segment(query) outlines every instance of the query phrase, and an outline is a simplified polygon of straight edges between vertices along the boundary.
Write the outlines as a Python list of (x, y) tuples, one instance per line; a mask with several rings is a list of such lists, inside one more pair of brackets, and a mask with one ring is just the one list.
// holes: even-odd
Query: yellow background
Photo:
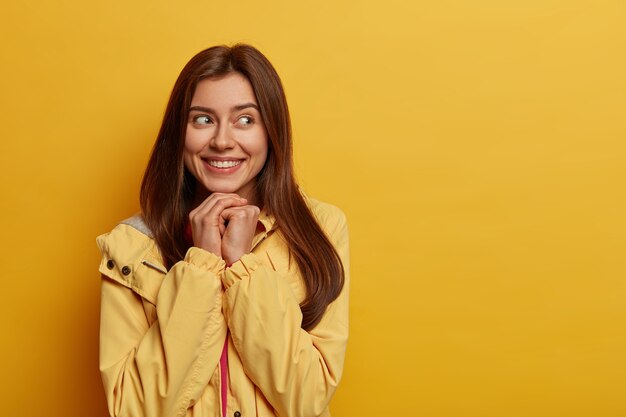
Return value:
[(168, 96), (179, 70), (194, 53), (215, 43), (251, 42), (269, 56), (283, 78), (293, 117), (298, 177), (309, 194), (342, 207), (350, 219), (352, 251), (351, 334), (344, 379), (331, 406), (334, 416), (517, 417), (626, 416), (626, 190), (626, 4), (623, 0), (429, 1), (338, 2), (236, 1), (33, 1), (3, 1), (0, 12), (0, 65), (1, 275), (0, 284), (2, 416), (106, 416), (97, 365), (99, 282), (95, 237), (138, 210), (138, 187)]

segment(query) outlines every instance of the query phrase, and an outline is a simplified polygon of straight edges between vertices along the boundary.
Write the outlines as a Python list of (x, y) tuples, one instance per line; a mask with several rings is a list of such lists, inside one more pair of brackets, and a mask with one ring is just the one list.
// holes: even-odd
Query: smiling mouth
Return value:
[(229, 160), (225, 161), (211, 160), (206, 160), (206, 161), (211, 167), (224, 169), (227, 168), (231, 168), (240, 165), (242, 162), (242, 160)]

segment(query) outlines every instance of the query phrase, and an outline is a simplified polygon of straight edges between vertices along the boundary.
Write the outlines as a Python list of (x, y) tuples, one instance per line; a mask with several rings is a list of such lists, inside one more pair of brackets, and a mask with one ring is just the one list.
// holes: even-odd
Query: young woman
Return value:
[(341, 377), (348, 334), (348, 237), (345, 218), (340, 209), (304, 196), (293, 176), (291, 131), (287, 105), (280, 79), (269, 61), (254, 47), (239, 44), (232, 47), (220, 46), (201, 51), (184, 67), (174, 87), (141, 187), (141, 214), (126, 220), (97, 240), (103, 256), (100, 268), (102, 279), (100, 346), (100, 369), (111, 416), (239, 416), (329, 416), (328, 405)]

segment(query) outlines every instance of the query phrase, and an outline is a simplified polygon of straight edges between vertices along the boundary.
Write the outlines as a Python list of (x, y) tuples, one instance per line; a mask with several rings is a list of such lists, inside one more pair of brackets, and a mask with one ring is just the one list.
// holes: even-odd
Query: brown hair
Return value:
[(284, 239), (302, 275), (306, 289), (306, 299), (299, 305), (303, 314), (302, 329), (312, 329), (321, 319), (328, 305), (339, 295), (344, 283), (344, 271), (342, 263), (335, 249), (309, 209), (297, 186), (293, 172), (291, 127), (287, 103), (280, 78), (267, 58), (251, 45), (238, 44), (231, 47), (217, 46), (202, 51), (193, 57), (182, 70), (175, 84), (165, 111), (164, 118), (145, 172), (141, 188), (140, 201), (146, 223), (153, 233), (168, 268), (183, 258), (189, 246), (184, 239), (184, 230), (195, 193), (196, 181), (183, 164), (183, 151), (189, 108), (198, 82), (205, 78), (222, 76), (233, 72), (240, 73), (248, 79), (254, 91), (268, 138), (268, 155), (264, 166), (257, 178), (257, 195), (265, 210), (276, 218), (277, 229)]

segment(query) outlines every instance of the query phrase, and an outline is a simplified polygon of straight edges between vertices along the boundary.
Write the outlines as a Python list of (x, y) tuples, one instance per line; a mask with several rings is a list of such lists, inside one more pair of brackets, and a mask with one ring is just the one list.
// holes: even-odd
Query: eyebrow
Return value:
[[(248, 108), (253, 108), (260, 112), (259, 108), (256, 104), (249, 102), (251, 103), (246, 103), (234, 106), (231, 109), (231, 111), (239, 111)], [(210, 113), (217, 113), (212, 109), (207, 107), (199, 106), (193, 106), (189, 109), (190, 113), (192, 111), (198, 111)]]

